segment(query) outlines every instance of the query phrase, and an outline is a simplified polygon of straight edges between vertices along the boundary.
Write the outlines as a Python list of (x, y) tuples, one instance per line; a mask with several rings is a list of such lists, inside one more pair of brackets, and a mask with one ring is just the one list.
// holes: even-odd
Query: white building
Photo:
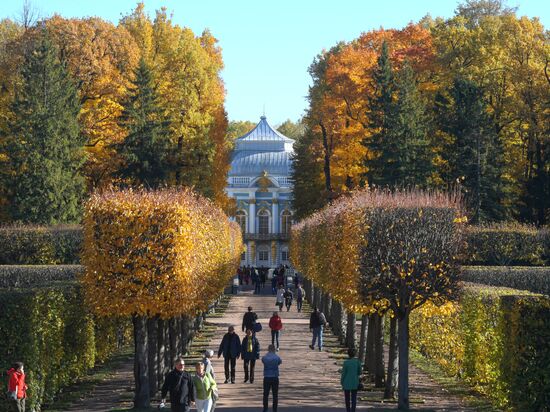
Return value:
[(290, 202), (292, 194), (291, 174), (292, 170), (293, 140), (283, 135), (269, 125), (264, 115), (253, 130), (236, 140), (228, 178), (227, 194), (236, 200), (237, 208), (235, 219), (239, 224), (243, 233), (246, 250), (241, 259), (241, 265), (274, 267), (280, 264), (289, 264), (289, 253), (288, 244), (292, 215)]

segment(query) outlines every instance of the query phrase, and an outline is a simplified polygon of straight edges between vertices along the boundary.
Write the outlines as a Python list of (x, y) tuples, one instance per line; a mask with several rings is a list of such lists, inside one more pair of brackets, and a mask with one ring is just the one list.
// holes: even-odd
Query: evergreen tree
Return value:
[(396, 77), (396, 98), (391, 105), (388, 115), (386, 138), (392, 142), (392, 147), (395, 151), (395, 163), (393, 179), (388, 182), (391, 186), (415, 187), (426, 188), (433, 171), (433, 155), (428, 137), (429, 123), (425, 106), (418, 91), (414, 71), (408, 62), (406, 62)]
[(83, 149), (84, 139), (79, 129), (78, 117), (80, 106), (76, 88), (65, 67), (58, 58), (58, 50), (43, 31), (28, 50), (21, 70), (22, 86), (18, 92), (12, 105), (13, 118), (8, 128), (8, 151), (13, 172), (9, 184), (12, 191), (10, 195), (11, 215), (17, 221), (46, 224), (77, 222), (81, 214), (80, 205), (85, 189), (85, 182), (79, 171), (85, 159)]
[(503, 203), (505, 197), (504, 164), (504, 156), (503, 145), (499, 138), (493, 121), (487, 110), (488, 106), (483, 92), (474, 82), (461, 78), (456, 78), (449, 92), (449, 99), (439, 95), (438, 100), (440, 112), (441, 129), (451, 136), (452, 142), (446, 150), (446, 159), (449, 163), (449, 174), (450, 182), (460, 182), (467, 202), (471, 210), (473, 222), (494, 221), (506, 218), (506, 213)]
[(126, 128), (128, 134), (122, 143), (116, 144), (115, 148), (123, 163), (122, 167), (117, 171), (121, 178), (133, 184), (141, 184), (151, 187), (157, 187), (166, 182), (170, 170), (169, 151), (170, 147), (169, 132), (169, 124), (158, 101), (158, 95), (154, 82), (151, 70), (142, 57), (135, 72), (135, 79), (129, 95), (124, 105), (125, 109), (121, 117), (121, 126)]
[(297, 139), (294, 145), (293, 167), (292, 178), (294, 187), (293, 192), (292, 207), (295, 213), (293, 218), (300, 220), (326, 204), (327, 200), (327, 196), (320, 195), (325, 192), (325, 187), (322, 179), (323, 173), (323, 163), (312, 152), (315, 143), (318, 139), (310, 129), (306, 129), (303, 135)]
[(386, 41), (384, 41), (381, 48), (381, 52), (378, 60), (377, 67), (373, 75), (375, 87), (375, 92), (373, 97), (369, 99), (371, 111), (369, 115), (369, 127), (375, 132), (363, 142), (368, 148), (373, 156), (367, 160), (367, 165), (369, 170), (367, 174), (369, 185), (382, 186), (390, 186), (395, 180), (398, 159), (396, 157), (396, 151), (394, 146), (394, 142), (388, 139), (389, 117), (390, 113), (393, 108), (393, 98), (395, 90), (395, 84), (391, 62), (389, 56), (388, 46)]

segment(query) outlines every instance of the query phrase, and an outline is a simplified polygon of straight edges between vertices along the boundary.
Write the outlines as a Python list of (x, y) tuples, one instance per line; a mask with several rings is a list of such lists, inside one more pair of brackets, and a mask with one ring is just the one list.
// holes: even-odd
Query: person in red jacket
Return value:
[[(269, 321), (269, 326), (271, 330), (272, 340), (272, 345), (273, 345), (276, 346), (276, 350), (279, 351), (279, 338), (280, 332), (283, 328), (282, 321), (277, 311), (275, 311)], [(276, 345), (275, 345), (275, 341), (276, 341)]]
[(27, 385), (25, 384), (25, 380), (24, 365), (20, 362), (16, 362), (11, 369), (8, 370), (7, 373), (9, 377), (8, 385), (8, 389), (10, 400), (15, 406), (14, 410), (21, 412), (25, 412), (25, 405)]

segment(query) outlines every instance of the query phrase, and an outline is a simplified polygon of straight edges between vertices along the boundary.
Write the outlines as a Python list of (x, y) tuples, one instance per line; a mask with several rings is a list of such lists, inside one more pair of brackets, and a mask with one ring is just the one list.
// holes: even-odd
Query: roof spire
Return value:
[(263, 115), (261, 117), (262, 120), (265, 120), (266, 119), (265, 110), (265, 102), (263, 105)]

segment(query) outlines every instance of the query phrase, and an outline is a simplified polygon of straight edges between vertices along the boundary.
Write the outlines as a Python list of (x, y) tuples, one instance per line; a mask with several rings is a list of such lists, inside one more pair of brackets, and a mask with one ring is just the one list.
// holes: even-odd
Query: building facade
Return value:
[(280, 264), (289, 264), (289, 238), (292, 219), (291, 201), (292, 191), (291, 174), (292, 170), (293, 140), (283, 135), (269, 125), (264, 115), (253, 130), (236, 140), (229, 173), (226, 191), (229, 196), (235, 199), (237, 207), (235, 221), (241, 226), (247, 251), (241, 256), (241, 265), (275, 267)]

